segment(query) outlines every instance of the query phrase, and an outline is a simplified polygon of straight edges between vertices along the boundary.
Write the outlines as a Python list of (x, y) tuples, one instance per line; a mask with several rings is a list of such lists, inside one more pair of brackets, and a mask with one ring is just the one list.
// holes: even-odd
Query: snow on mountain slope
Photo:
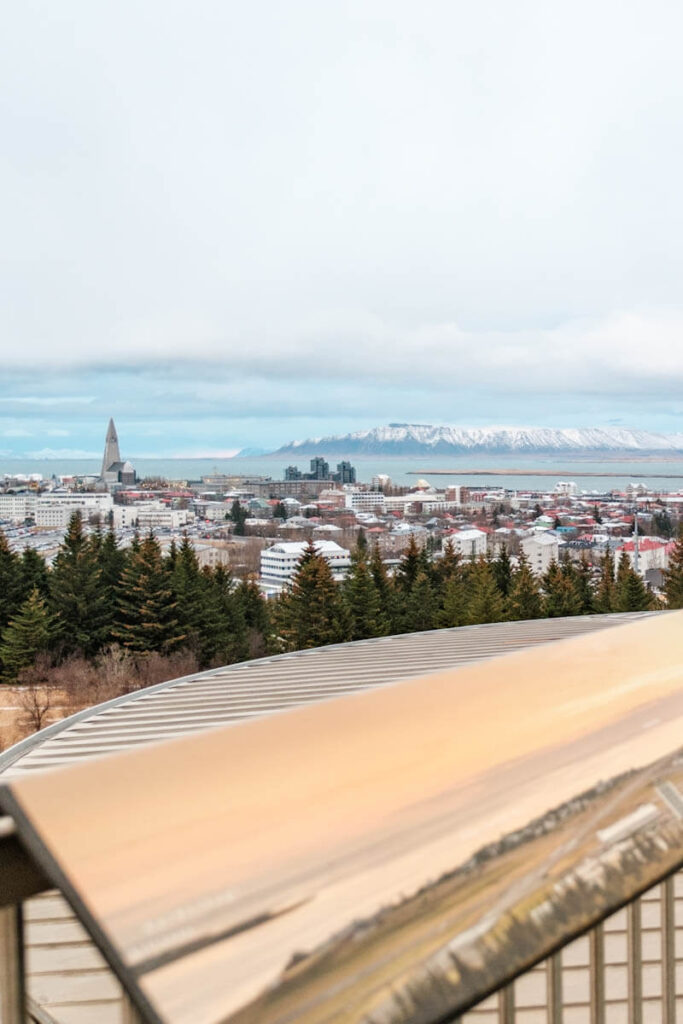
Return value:
[(468, 428), (414, 424), (390, 424), (385, 426), (343, 435), (293, 441), (277, 450), (277, 454), (302, 454), (379, 453), (401, 455), (426, 453), (506, 452), (683, 452), (683, 434), (667, 435), (623, 428), (579, 428), (569, 429), (526, 427), (492, 427)]

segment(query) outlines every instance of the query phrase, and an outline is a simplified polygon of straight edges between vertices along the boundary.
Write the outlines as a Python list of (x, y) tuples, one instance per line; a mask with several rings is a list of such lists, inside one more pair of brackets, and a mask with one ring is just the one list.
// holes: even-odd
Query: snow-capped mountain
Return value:
[(329, 436), (290, 442), (279, 449), (276, 454), (375, 454), (398, 455), (482, 452), (563, 452), (570, 453), (593, 452), (683, 452), (683, 434), (666, 435), (652, 432), (620, 428), (580, 428), (574, 429), (507, 427), (468, 428), (414, 424), (391, 424), (339, 436)]

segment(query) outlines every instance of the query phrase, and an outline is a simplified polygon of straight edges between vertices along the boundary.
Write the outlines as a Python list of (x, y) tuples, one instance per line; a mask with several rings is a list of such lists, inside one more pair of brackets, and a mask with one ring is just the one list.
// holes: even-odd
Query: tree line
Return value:
[(266, 606), (254, 581), (235, 581), (226, 567), (201, 568), (187, 537), (164, 556), (155, 536), (135, 537), (129, 548), (121, 549), (113, 532), (85, 532), (78, 512), (71, 519), (63, 542), (49, 570), (42, 558), (29, 547), (20, 555), (11, 551), (4, 535), (0, 531), (0, 679), (7, 682), (22, 678), (39, 656), (47, 656), (56, 665), (74, 656), (92, 660), (115, 647), (139, 659), (151, 654), (167, 656), (181, 650), (191, 651), (198, 669), (235, 662), (263, 653), (268, 632)]
[[(377, 546), (370, 549), (361, 531), (346, 579), (337, 583), (328, 564), (311, 542), (306, 546), (291, 586), (274, 601), (266, 601), (253, 580), (236, 581), (225, 567), (201, 568), (187, 538), (164, 555), (155, 536), (136, 537), (127, 549), (120, 548), (113, 531), (85, 533), (80, 515), (75, 513), (51, 568), (31, 549), (15, 554), (0, 531), (0, 679), (5, 682), (28, 681), (38, 660), (56, 667), (76, 657), (94, 663), (115, 651), (125, 653), (127, 666), (140, 666), (153, 655), (165, 658), (185, 651), (191, 666), (202, 669), (268, 654), (395, 634), (497, 621), (645, 610), (663, 606), (624, 557), (616, 566), (609, 550), (596, 571), (586, 560), (553, 562), (541, 578), (535, 576), (523, 555), (514, 565), (504, 547), (495, 558), (463, 559), (447, 540), (438, 559), (412, 538), (393, 576), (388, 574)], [(664, 598), (669, 607), (683, 607), (683, 540), (678, 540), (665, 579)]]
[[(440, 557), (434, 559), (426, 547), (420, 547), (412, 537), (394, 575), (389, 576), (376, 546), (370, 551), (362, 533), (346, 578), (337, 584), (326, 561), (308, 544), (291, 587), (275, 603), (271, 613), (275, 634), (284, 649), (293, 650), (380, 636), (501, 621), (649, 610), (663, 606), (624, 557), (617, 566), (610, 551), (605, 554), (597, 572), (586, 559), (553, 561), (544, 576), (536, 577), (523, 554), (514, 566), (504, 546), (495, 558), (463, 559), (447, 539)], [(666, 581), (666, 597), (669, 607), (683, 607), (683, 541), (678, 542)]]

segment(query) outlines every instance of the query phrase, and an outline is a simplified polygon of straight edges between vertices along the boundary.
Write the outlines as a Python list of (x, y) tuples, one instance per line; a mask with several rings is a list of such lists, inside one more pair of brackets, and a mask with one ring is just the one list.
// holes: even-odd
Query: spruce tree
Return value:
[(271, 627), (268, 605), (257, 585), (254, 578), (250, 576), (239, 582), (235, 591), (237, 599), (240, 605), (247, 630), (254, 634), (258, 634), (263, 637), (264, 641), (267, 641)]
[(52, 619), (45, 602), (36, 587), (3, 631), (0, 643), (0, 664), (2, 668), (2, 677), (5, 682), (13, 681), (21, 671), (34, 663), (37, 656), (49, 648), (52, 629)]
[[(229, 664), (244, 660), (249, 656), (249, 646), (244, 607), (231, 574), (224, 566), (218, 565), (213, 572), (205, 570), (204, 575), (206, 588), (204, 602), (203, 620), (198, 634), (200, 665), (205, 666), (213, 664)], [(260, 595), (256, 599), (265, 604)]]
[(583, 553), (582, 556), (575, 568), (573, 577), (575, 589), (579, 596), (581, 601), (581, 615), (591, 614), (596, 610), (595, 603), (595, 595), (593, 583), (593, 574), (592, 567)]
[(103, 641), (105, 645), (112, 642), (114, 629), (117, 624), (118, 600), (121, 583), (122, 573), (127, 560), (126, 552), (119, 547), (114, 530), (110, 529), (103, 537), (100, 544), (99, 557), (99, 565), (101, 573), (101, 580), (105, 595), (104, 635)]
[(505, 599), (508, 595), (512, 581), (512, 566), (506, 545), (502, 545), (497, 557), (492, 563), (492, 567), (498, 588)]
[(398, 591), (406, 594), (410, 592), (420, 572), (425, 570), (424, 558), (420, 547), (417, 543), (415, 535), (411, 533), (407, 547), (402, 557), (395, 576), (395, 584)]
[(26, 599), (35, 588), (41, 595), (45, 600), (49, 594), (49, 573), (44, 559), (32, 548), (26, 547), (22, 553), (19, 566), (20, 585), (22, 601)]
[(138, 550), (131, 555), (123, 570), (118, 599), (118, 620), (114, 630), (114, 638), (124, 647), (132, 652), (144, 654), (155, 651), (166, 653), (181, 646), (185, 639), (176, 617), (176, 608), (170, 578), (163, 561), (158, 541), (150, 533), (139, 545)]
[(499, 622), (505, 618), (505, 607), (504, 600), (498, 588), (493, 570), (489, 561), (482, 556), (472, 564), (470, 571), (467, 620), (471, 624)]
[(631, 567), (630, 558), (623, 552), (618, 566), (615, 596), (615, 612), (630, 612), (650, 610), (655, 606), (652, 594), (638, 573)]
[(180, 547), (175, 556), (173, 563), (167, 565), (175, 607), (175, 615), (179, 627), (185, 638), (184, 644), (200, 657), (201, 638), (205, 631), (205, 623), (208, 613), (206, 578), (202, 574), (193, 548), (185, 533)]
[(342, 642), (348, 638), (349, 626), (346, 609), (328, 563), (310, 541), (304, 550), (289, 588), (281, 595), (275, 610), (277, 628), (279, 635), (290, 650), (300, 650)]
[(664, 593), (668, 608), (677, 609), (683, 608), (683, 535), (676, 542), (669, 559), (668, 569), (664, 573)]
[(582, 601), (575, 584), (571, 566), (567, 567), (566, 563), (561, 566), (553, 559), (543, 579), (543, 587), (545, 594), (544, 608), (545, 616), (549, 618), (574, 616), (581, 614)]
[(439, 628), (448, 628), (464, 626), (468, 621), (468, 597), (467, 590), (462, 574), (447, 580), (441, 592), (441, 603), (435, 618), (435, 625)]
[(4, 628), (17, 610), (22, 600), (22, 582), (20, 562), (19, 558), (10, 548), (4, 533), (0, 528), (0, 631)]
[(234, 534), (238, 536), (245, 536), (245, 522), (248, 517), (248, 513), (242, 506), (238, 498), (234, 498), (231, 509), (230, 516), (235, 525), (234, 530)]
[(389, 579), (378, 544), (375, 542), (369, 564), (369, 567), (379, 598), (381, 612), (388, 622), (388, 633), (400, 632), (400, 627), (397, 621), (398, 596), (395, 588)]
[(106, 590), (97, 558), (97, 543), (91, 543), (84, 533), (80, 513), (76, 512), (71, 517), (65, 538), (55, 559), (50, 578), (50, 590), (51, 610), (55, 616), (56, 640), (63, 654), (79, 651), (90, 658), (101, 648), (106, 637), (108, 615)]
[(437, 624), (439, 605), (430, 576), (425, 571), (420, 571), (411, 590), (403, 597), (403, 632), (418, 632), (434, 629)]
[(526, 556), (522, 553), (519, 558), (517, 567), (513, 574), (507, 602), (507, 617), (511, 620), (528, 620), (542, 617), (543, 612), (542, 601), (539, 583), (532, 571)]
[(615, 578), (614, 559), (609, 549), (607, 549), (601, 561), (600, 574), (594, 598), (594, 610), (599, 613), (612, 613), (615, 609)]
[(365, 530), (361, 527), (358, 532), (356, 540), (355, 551), (355, 555), (359, 558), (363, 558), (367, 563), (367, 558), (368, 544)]
[(442, 590), (448, 582), (456, 578), (462, 579), (462, 559), (460, 555), (456, 550), (450, 538), (446, 540), (443, 546), (441, 558), (436, 561), (434, 567), (434, 574), (437, 587)]
[(455, 549), (452, 541), (448, 538), (443, 547), (442, 557), (435, 563), (434, 574), (435, 595), (438, 603), (438, 607), (435, 618), (435, 625), (440, 628), (463, 626), (467, 619), (467, 590), (464, 569), (461, 556)]
[(347, 608), (350, 625), (349, 640), (359, 640), (377, 636), (386, 636), (390, 629), (390, 621), (382, 607), (380, 595), (370, 570), (364, 558), (356, 553), (350, 571), (342, 586), (342, 592)]

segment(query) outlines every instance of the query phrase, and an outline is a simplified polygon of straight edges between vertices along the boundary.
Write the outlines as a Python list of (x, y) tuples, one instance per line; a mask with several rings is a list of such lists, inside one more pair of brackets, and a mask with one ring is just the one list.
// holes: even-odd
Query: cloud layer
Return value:
[(91, 450), (111, 413), (128, 426), (138, 452), (161, 446), (222, 449), (249, 443), (276, 444), (294, 435), (366, 426), (389, 419), (532, 422), (566, 425), (619, 421), (662, 429), (681, 429), (683, 240), (682, 149), (683, 68), (679, 57), (683, 11), (666, 0), (555, 5), (536, 0), (474, 4), (461, 0), (362, 0), (250, 4), (201, 0), (190, 9), (178, 0), (124, 0), (107, 8), (79, 0), (54, 5), (29, 0), (11, 8), (0, 45), (0, 188), (7, 201), (0, 245), (0, 339), (4, 371), (0, 389), (0, 446), (18, 452), (52, 447), (49, 430), (67, 432), (76, 448)]

